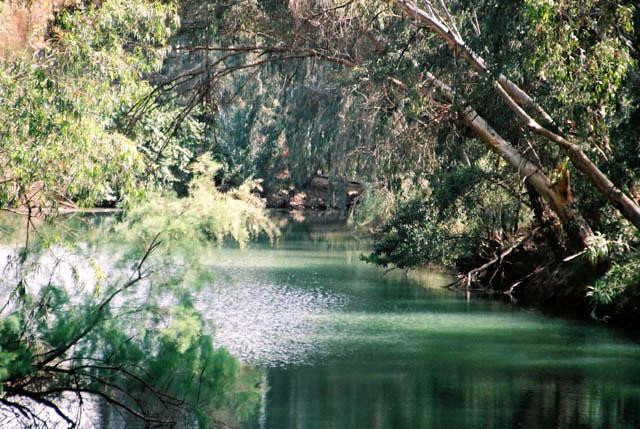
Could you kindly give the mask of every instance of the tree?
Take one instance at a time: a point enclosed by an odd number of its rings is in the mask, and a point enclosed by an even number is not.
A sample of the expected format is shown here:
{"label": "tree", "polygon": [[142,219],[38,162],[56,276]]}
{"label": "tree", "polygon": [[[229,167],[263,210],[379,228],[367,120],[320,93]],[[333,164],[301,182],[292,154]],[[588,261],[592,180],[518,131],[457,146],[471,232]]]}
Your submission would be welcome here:
{"label": "tree", "polygon": [[[503,75],[499,75],[493,82],[493,86],[497,94],[517,116],[527,128],[536,134],[560,146],[563,151],[568,155],[575,167],[589,179],[595,188],[617,208],[623,216],[640,229],[640,208],[632,199],[619,189],[613,183],[587,156],[577,145],[571,142],[565,137],[549,114],[528,94],[516,84]],[[395,2],[403,9],[408,16],[419,21],[452,47],[452,52],[468,61],[471,67],[486,78],[492,79],[492,73],[486,62],[469,47],[462,38],[446,5],[442,2],[442,12],[449,20],[448,25],[440,19],[432,2],[424,2],[428,6],[426,10],[419,8],[414,2],[406,0],[399,0]],[[529,109],[534,114],[539,116],[546,126],[534,119],[525,109]],[[541,194],[551,200],[546,194],[541,187],[535,187]],[[467,121],[468,126],[473,123]]]}
{"label": "tree", "polygon": [[[259,373],[243,365],[225,350],[214,346],[211,327],[194,306],[194,293],[210,276],[202,258],[211,241],[235,240],[241,247],[251,238],[263,234],[273,237],[279,231],[266,215],[262,201],[251,194],[251,183],[223,194],[216,189],[211,177],[214,171],[210,162],[203,158],[194,168],[196,176],[190,187],[192,195],[183,199],[161,194],[131,208],[120,221],[106,221],[98,237],[83,243],[61,241],[59,229],[38,228],[37,239],[18,249],[3,269],[5,275],[0,283],[6,299],[1,309],[0,330],[0,410],[12,414],[24,425],[55,426],[55,421],[47,417],[46,411],[56,414],[59,419],[74,427],[82,414],[85,401],[102,401],[107,409],[115,410],[146,425],[174,425],[180,422],[197,422],[200,427],[211,427],[223,421],[241,421],[255,410],[258,400]],[[108,264],[98,261],[111,254]]]}
{"label": "tree", "polygon": [[[215,88],[227,76],[266,65],[300,60],[329,62],[344,69],[335,71],[347,89],[352,81],[362,92],[378,93],[392,105],[373,120],[402,138],[393,139],[396,146],[405,138],[414,146],[427,146],[407,130],[443,121],[436,112],[460,112],[456,119],[471,129],[491,150],[495,151],[518,171],[525,167],[523,176],[544,199],[577,242],[583,244],[590,235],[590,228],[582,213],[554,188],[556,167],[562,161],[556,148],[561,150],[601,197],[637,227],[640,212],[632,197],[618,187],[588,153],[603,145],[611,128],[595,126],[595,115],[584,115],[582,135],[594,129],[594,136],[585,144],[560,129],[560,124],[574,134],[577,117],[555,122],[542,104],[562,101],[547,93],[535,100],[521,88],[544,86],[544,76],[525,72],[533,62],[559,61],[541,34],[555,31],[553,26],[566,24],[550,18],[566,12],[569,17],[567,37],[588,32],[594,23],[580,18],[594,13],[604,17],[609,9],[599,9],[591,2],[576,6],[569,2],[552,7],[544,1],[533,1],[513,7],[514,21],[501,32],[482,30],[492,24],[491,9],[500,5],[490,1],[475,3],[473,7],[465,2],[427,2],[422,7],[411,1],[396,1],[391,8],[384,2],[347,2],[343,4],[296,2],[290,6],[245,2],[217,9],[216,26],[231,40],[244,44],[192,47],[219,56],[201,66],[198,73],[209,88]],[[602,40],[585,37],[579,43],[608,65],[593,69],[598,75],[601,87],[621,94],[626,91],[625,77],[633,74],[633,63],[629,59],[629,47],[621,43],[633,29],[629,24],[635,10],[626,1],[614,4],[615,18],[600,22]],[[585,85],[587,73],[579,73],[575,63],[564,76],[585,75],[581,82],[558,78],[552,83],[564,91],[574,86],[585,94],[604,90]],[[511,58],[496,56],[501,63],[489,63],[476,53],[501,49],[509,43],[523,43],[522,53]],[[598,107],[584,96],[563,101],[576,104],[553,109],[559,112],[571,113],[571,109],[593,112]],[[614,122],[628,120],[628,110],[615,107],[615,97],[607,94],[605,110],[620,112]],[[519,86],[501,71],[510,71],[528,80]],[[524,32],[533,33],[532,43],[511,39]],[[505,104],[489,102],[488,91],[494,91]],[[441,99],[428,95],[426,88],[436,86]],[[452,47],[449,52],[440,48],[437,39]],[[544,153],[532,161],[532,150]],[[496,43],[490,48],[482,45],[483,40]],[[430,71],[419,65],[429,63]],[[460,19],[464,27],[455,24]],[[357,121],[357,116],[345,120]]]}

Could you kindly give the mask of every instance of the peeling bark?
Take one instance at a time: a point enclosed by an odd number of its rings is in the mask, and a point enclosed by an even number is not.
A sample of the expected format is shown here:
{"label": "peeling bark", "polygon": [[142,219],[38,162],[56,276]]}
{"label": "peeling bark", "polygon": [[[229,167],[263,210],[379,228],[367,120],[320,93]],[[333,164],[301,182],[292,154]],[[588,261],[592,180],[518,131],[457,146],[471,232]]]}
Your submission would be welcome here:
{"label": "peeling bark", "polygon": [[[616,186],[588,157],[580,147],[566,139],[562,134],[549,114],[529,95],[516,84],[501,74],[493,85],[497,93],[521,121],[534,133],[558,145],[569,158],[576,169],[582,172],[603,197],[607,200],[628,220],[640,230],[640,208],[636,202]],[[461,37],[449,15],[450,23],[445,23],[434,13],[429,1],[425,2],[429,10],[424,10],[418,7],[415,2],[408,0],[396,0],[395,2],[408,16],[424,25],[443,40],[452,48],[453,54],[464,58],[474,70],[486,77],[490,77],[490,71],[484,59],[471,50]],[[544,127],[523,109],[527,107],[546,123]]]}
{"label": "peeling bark", "polygon": [[[519,175],[526,180],[547,203],[556,214],[571,238],[579,244],[584,245],[589,237],[593,234],[587,223],[576,211],[571,208],[565,198],[557,192],[548,176],[535,164],[522,155],[519,150],[498,134],[482,116],[471,107],[466,107],[462,113],[462,120],[488,148],[504,159],[513,167],[517,169]],[[426,82],[432,87],[438,89],[441,94],[451,102],[455,97],[455,92],[431,73],[425,72]],[[423,93],[427,88],[423,87]]]}

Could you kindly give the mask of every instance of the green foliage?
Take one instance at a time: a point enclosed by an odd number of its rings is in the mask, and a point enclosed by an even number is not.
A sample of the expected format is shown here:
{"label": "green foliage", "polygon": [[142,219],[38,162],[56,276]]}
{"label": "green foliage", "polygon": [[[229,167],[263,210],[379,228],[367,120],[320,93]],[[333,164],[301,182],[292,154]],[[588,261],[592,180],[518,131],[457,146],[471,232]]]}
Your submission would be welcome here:
{"label": "green foliage", "polygon": [[613,265],[602,278],[598,279],[593,286],[590,286],[587,295],[591,298],[596,305],[608,305],[613,303],[628,289],[633,288],[637,290],[640,286],[640,252],[636,251],[627,255]]}
{"label": "green foliage", "polygon": [[83,206],[112,201],[138,192],[143,186],[139,181],[144,171],[144,161],[138,150],[136,141],[131,140],[116,124],[122,111],[152,88],[140,77],[160,67],[166,41],[175,26],[172,8],[157,2],[110,0],[84,9],[59,12],[51,28],[49,45],[36,55],[16,53],[0,59],[0,163],[2,167],[2,179],[0,183],[0,205],[4,207],[21,205],[39,207],[46,206],[71,198]]}
{"label": "green foliage", "polygon": [[171,393],[179,397],[183,397],[192,409],[196,411],[201,427],[212,426],[212,418],[221,408],[231,407],[235,413],[235,417],[240,420],[247,417],[254,410],[259,398],[254,388],[259,382],[258,372],[241,368],[237,360],[224,350],[213,348],[210,335],[203,335],[203,323],[199,314],[194,309],[187,307],[180,307],[173,309],[170,325],[160,333],[161,339],[158,345],[158,358],[149,364],[149,376],[154,379],[171,381]]}
{"label": "green foliage", "polygon": [[[259,398],[255,387],[259,374],[240,366],[237,360],[221,349],[214,348],[209,329],[185,297],[186,290],[172,294],[162,287],[166,273],[157,272],[150,277],[163,292],[157,295],[149,289],[146,293],[146,302],[141,301],[134,289],[115,282],[106,286],[102,292],[91,293],[73,292],[82,299],[70,299],[63,287],[51,284],[43,288],[31,306],[23,302],[0,321],[1,372],[5,398],[20,396],[26,399],[58,400],[62,392],[84,392],[128,408],[130,415],[150,422],[170,424],[179,412],[187,419],[190,414],[197,417],[201,427],[211,427],[213,417],[225,410],[237,418],[243,418],[254,409]],[[122,294],[129,304],[124,308],[108,303],[113,294]],[[40,386],[29,383],[35,377],[44,383]],[[60,361],[69,362],[63,369],[58,366]],[[161,304],[168,299],[173,303],[169,306]]]}
{"label": "green foliage", "polygon": [[186,188],[192,176],[189,166],[199,154],[203,153],[210,145],[206,137],[208,130],[207,125],[193,116],[187,116],[176,128],[175,119],[181,108],[172,101],[160,101],[151,105],[143,112],[138,112],[137,120],[131,121],[133,114],[127,115],[124,111],[118,128],[126,129],[128,137],[136,142],[138,150],[147,162],[145,171],[148,175],[143,182],[154,186],[159,189],[174,190],[181,196],[186,193]]}
{"label": "green foliage", "polygon": [[358,227],[366,227],[377,226],[386,221],[392,216],[395,204],[395,199],[392,192],[384,188],[367,185],[362,197],[358,200],[352,215],[351,221]]}
{"label": "green foliage", "polygon": [[587,294],[593,301],[596,307],[609,305],[617,302],[627,290],[640,290],[640,251],[630,248],[628,242],[637,243],[637,237],[633,238],[624,237],[613,240],[607,240],[603,234],[595,234],[589,241],[585,250],[587,258],[592,265],[604,262],[612,261],[611,266],[602,277],[598,278],[593,285],[589,287]]}
{"label": "green foliage", "polygon": [[[447,163],[426,178],[416,184],[406,179],[394,201],[396,213],[384,223],[378,223],[379,238],[374,247],[374,252],[367,260],[381,265],[394,264],[399,261],[401,265],[409,267],[428,263],[450,265],[455,264],[459,265],[474,264],[480,258],[493,255],[480,253],[498,246],[521,228],[529,226],[532,220],[532,212],[521,201],[523,189],[509,193],[509,186],[517,187],[518,179],[510,176],[496,160],[494,156],[477,151],[475,145],[470,145],[466,163],[456,160],[457,154],[448,154]],[[415,251],[416,259],[408,263],[403,262]],[[401,226],[404,221],[410,223],[405,227]]]}
{"label": "green foliage", "polygon": [[[625,189],[633,186],[638,180],[638,149],[640,142],[637,124],[640,101],[638,87],[638,33],[635,27],[640,11],[636,2],[626,0],[610,1],[568,1],[530,0],[508,4],[494,0],[460,2],[467,11],[474,10],[480,18],[481,36],[468,31],[465,36],[471,45],[499,72],[504,74],[536,96],[536,100],[557,120],[564,119],[558,125],[615,183]],[[577,208],[594,230],[599,230],[608,235],[617,235],[624,226],[618,222],[620,218],[579,174],[572,174]],[[535,159],[550,165],[548,172],[563,159],[563,154],[535,142],[536,137],[527,135],[537,152]],[[514,136],[514,129],[503,125],[513,123],[513,114],[485,103],[492,108],[493,125],[504,135]],[[519,135],[514,141],[523,141]]]}
{"label": "green foliage", "polygon": [[446,249],[450,243],[448,238],[435,220],[433,209],[421,199],[413,199],[401,205],[391,219],[383,225],[380,232],[382,237],[374,244],[372,255],[361,257],[365,261],[386,267],[391,264],[399,268],[411,268],[431,262],[437,263],[445,260],[446,256],[450,255],[450,249]]}
{"label": "green foliage", "polygon": [[156,234],[161,231],[175,243],[183,243],[187,248],[193,243],[211,240],[221,243],[229,236],[243,248],[251,238],[264,234],[272,240],[278,236],[278,228],[270,219],[265,210],[265,203],[252,192],[260,183],[256,181],[247,181],[240,186],[223,192],[216,187],[213,178],[220,167],[205,154],[201,156],[197,162],[192,165],[193,178],[189,185],[188,196],[181,198],[165,193],[150,194],[144,201],[131,207],[126,216],[126,224],[122,227],[125,233],[140,237],[144,241],[148,241]]}
{"label": "green foliage", "polygon": [[[623,2],[604,2],[590,0],[578,3],[568,1],[552,2],[544,0],[530,0],[525,3],[524,17],[534,38],[529,42],[533,51],[528,63],[539,76],[551,80],[558,91],[554,95],[557,101],[565,105],[568,100],[576,108],[595,114],[598,107],[615,102],[615,98],[621,92],[626,75],[632,61],[627,48],[617,34],[618,29],[633,30],[632,15],[632,6]],[[552,34],[548,33],[549,27],[557,30]],[[592,116],[587,120],[598,120]]]}
{"label": "green foliage", "polygon": [[601,262],[608,260],[610,252],[610,244],[604,235],[596,232],[593,236],[589,237],[587,241],[587,246],[585,250],[587,259],[594,266]]}

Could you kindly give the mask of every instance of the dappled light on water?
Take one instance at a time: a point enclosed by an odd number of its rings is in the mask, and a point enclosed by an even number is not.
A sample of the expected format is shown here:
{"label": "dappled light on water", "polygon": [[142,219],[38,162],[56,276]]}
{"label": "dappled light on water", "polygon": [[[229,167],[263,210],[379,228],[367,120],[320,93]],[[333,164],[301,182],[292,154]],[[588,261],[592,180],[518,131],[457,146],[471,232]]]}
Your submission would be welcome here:
{"label": "dappled light on water", "polygon": [[406,277],[401,271],[387,274],[358,260],[367,246],[332,238],[325,242],[317,232],[305,239],[284,237],[276,246],[254,245],[246,249],[214,249],[208,258],[213,280],[199,292],[198,307],[216,328],[215,340],[241,359],[268,370],[260,414],[248,427],[513,427],[599,426],[630,427],[640,423],[640,346],[613,331],[597,326],[550,317],[496,302],[443,290],[449,278],[433,271]]}
{"label": "dappled light on water", "polygon": [[225,347],[235,355],[247,362],[265,366],[275,366],[294,363],[304,363],[326,352],[321,345],[312,340],[328,328],[321,321],[346,305],[348,298],[343,295],[330,293],[320,288],[301,290],[286,285],[253,283],[219,285],[203,294],[200,307],[205,317],[210,314],[216,330],[216,343]]}

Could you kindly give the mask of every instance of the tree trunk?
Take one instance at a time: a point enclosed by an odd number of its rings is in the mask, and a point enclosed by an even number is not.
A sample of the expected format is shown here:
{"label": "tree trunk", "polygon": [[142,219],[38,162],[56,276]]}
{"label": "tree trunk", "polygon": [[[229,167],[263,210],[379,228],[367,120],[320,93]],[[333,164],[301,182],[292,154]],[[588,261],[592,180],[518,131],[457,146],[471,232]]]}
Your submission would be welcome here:
{"label": "tree trunk", "polygon": [[[570,238],[578,245],[584,246],[593,233],[584,219],[574,210],[570,207],[567,200],[554,189],[552,182],[540,168],[521,154],[519,150],[513,146],[496,132],[479,113],[469,106],[463,110],[462,120],[488,148],[504,159],[518,171],[519,175],[523,177],[548,204],[558,217]],[[449,102],[453,102],[455,95],[454,90],[442,82],[431,73],[425,72],[426,82],[432,87],[436,88]],[[424,94],[426,88],[418,89]]]}
{"label": "tree trunk", "polygon": [[[563,136],[548,113],[517,85],[501,74],[494,82],[494,88],[498,94],[515,114],[522,120],[525,125],[535,133],[557,144],[567,155],[576,169],[583,173],[603,197],[609,201],[619,212],[637,228],[640,229],[640,207],[628,196],[617,187],[587,156],[578,146],[570,142]],[[429,11],[422,10],[412,0],[395,0],[396,4],[411,18],[423,24],[453,48],[453,53],[466,59],[473,69],[486,76],[490,76],[489,69],[484,60],[469,48],[461,37],[447,12],[450,22],[447,26],[432,10],[432,6],[426,2]],[[543,127],[525,111],[524,106],[531,109],[547,123]]]}
{"label": "tree trunk", "polygon": [[528,160],[514,147],[500,136],[473,108],[467,108],[463,113],[463,120],[466,125],[471,128],[483,143],[513,166],[548,204],[557,215],[569,236],[580,245],[584,246],[587,240],[592,234],[591,229],[575,210],[570,208],[567,201],[553,189],[551,180],[545,175],[539,167]]}

